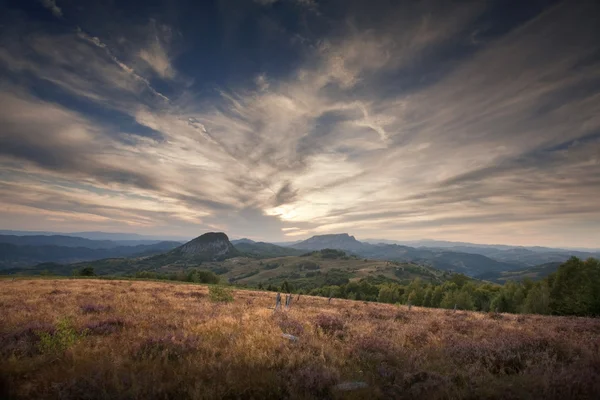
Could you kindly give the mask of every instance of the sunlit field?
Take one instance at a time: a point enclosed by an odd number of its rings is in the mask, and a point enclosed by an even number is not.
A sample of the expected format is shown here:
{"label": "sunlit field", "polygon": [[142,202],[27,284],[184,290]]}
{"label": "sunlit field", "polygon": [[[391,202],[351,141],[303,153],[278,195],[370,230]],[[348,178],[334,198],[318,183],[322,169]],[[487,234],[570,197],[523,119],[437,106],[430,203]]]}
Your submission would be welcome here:
{"label": "sunlit field", "polygon": [[274,312],[275,293],[233,290],[233,301],[225,302],[227,293],[210,293],[207,286],[136,281],[23,279],[0,281],[1,397],[21,399],[53,398],[68,399],[133,399],[369,398],[475,399],[494,398],[594,399],[600,392],[600,323],[599,319],[490,314],[400,306],[344,300],[295,295],[290,308]]}

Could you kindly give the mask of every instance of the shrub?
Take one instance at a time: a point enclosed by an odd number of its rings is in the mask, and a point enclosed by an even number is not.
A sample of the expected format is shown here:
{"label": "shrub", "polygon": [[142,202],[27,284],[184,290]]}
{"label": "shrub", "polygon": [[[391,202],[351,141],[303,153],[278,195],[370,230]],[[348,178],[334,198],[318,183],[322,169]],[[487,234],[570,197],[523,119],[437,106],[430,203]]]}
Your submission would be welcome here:
{"label": "shrub", "polygon": [[205,270],[192,270],[187,274],[186,281],[200,283],[216,284],[219,282],[219,278],[214,272]]}
{"label": "shrub", "polygon": [[133,357],[138,360],[147,359],[155,360],[156,359],[161,359],[169,361],[176,361],[187,355],[191,352],[196,350],[199,344],[199,338],[195,336],[184,336],[178,333],[178,334],[172,336],[156,337],[152,337],[145,340],[140,344],[134,352]]}
{"label": "shrub", "polygon": [[11,355],[22,356],[32,356],[40,352],[38,345],[41,333],[43,332],[50,335],[53,335],[56,329],[53,324],[49,324],[37,322],[31,322],[21,328],[13,332],[5,334],[0,336],[0,354],[7,357]]}
{"label": "shrub", "polygon": [[231,289],[220,286],[210,286],[209,289],[209,297],[212,302],[230,302],[234,300]]}
{"label": "shrub", "polygon": [[106,312],[111,310],[110,306],[107,306],[95,304],[85,304],[80,307],[80,310],[85,314],[97,313]]}
{"label": "shrub", "polygon": [[331,398],[331,388],[339,379],[339,373],[335,370],[323,365],[316,364],[314,365],[308,365],[289,371],[290,375],[288,382],[292,392],[301,393],[307,398]]}
{"label": "shrub", "polygon": [[79,271],[79,275],[82,276],[94,276],[96,275],[93,267],[84,267]]}
{"label": "shrub", "polygon": [[344,321],[339,317],[335,315],[327,314],[321,314],[316,317],[315,324],[320,329],[326,334],[334,334],[343,331],[345,326]]}
{"label": "shrub", "polygon": [[320,266],[316,263],[312,261],[303,261],[296,264],[296,268],[299,270],[316,270],[320,269]]}
{"label": "shrub", "polygon": [[119,318],[112,318],[104,320],[92,322],[86,325],[85,332],[92,335],[107,335],[118,332],[123,328],[125,324],[123,320]]}
{"label": "shrub", "polygon": [[278,325],[281,329],[283,333],[291,334],[295,336],[299,336],[304,332],[304,328],[301,322],[290,317],[285,313],[275,313],[274,316]]}
{"label": "shrub", "polygon": [[40,340],[38,344],[38,347],[41,353],[48,354],[53,354],[57,355],[64,352],[82,338],[86,333],[86,331],[79,333],[74,329],[70,319],[65,317],[60,319],[57,323],[55,331],[52,333],[45,331],[41,331],[37,332]]}

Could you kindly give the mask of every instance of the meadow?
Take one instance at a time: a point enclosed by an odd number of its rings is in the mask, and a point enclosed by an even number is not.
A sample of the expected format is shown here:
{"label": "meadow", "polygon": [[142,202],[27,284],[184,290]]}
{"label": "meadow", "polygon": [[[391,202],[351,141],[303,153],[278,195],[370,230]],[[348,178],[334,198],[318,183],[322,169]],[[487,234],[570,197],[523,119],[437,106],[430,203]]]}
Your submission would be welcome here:
{"label": "meadow", "polygon": [[392,305],[379,303],[294,295],[290,309],[274,311],[275,293],[234,289],[228,302],[229,289],[212,286],[159,282],[80,279],[34,279],[0,280],[0,397],[14,399],[303,399],[320,398],[345,399],[410,398],[443,399],[592,399],[600,395],[600,319],[469,312]]}

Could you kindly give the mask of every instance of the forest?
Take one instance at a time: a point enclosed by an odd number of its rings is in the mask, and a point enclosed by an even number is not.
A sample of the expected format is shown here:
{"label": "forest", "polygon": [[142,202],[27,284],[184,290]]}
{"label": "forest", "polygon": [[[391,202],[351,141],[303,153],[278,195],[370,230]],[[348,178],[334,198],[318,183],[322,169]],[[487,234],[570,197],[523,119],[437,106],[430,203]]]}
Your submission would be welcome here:
{"label": "forest", "polygon": [[474,280],[462,274],[455,274],[447,281],[438,285],[423,282],[418,278],[407,285],[389,283],[378,285],[371,284],[366,281],[348,283],[343,285],[327,286],[312,290],[307,294],[360,300],[438,308],[468,310],[490,312],[586,316],[600,316],[600,262],[596,259],[591,258],[584,261],[573,257],[560,266],[556,272],[539,282],[526,279],[521,282],[509,281],[501,285]]}
{"label": "forest", "polygon": [[[541,280],[508,281],[502,285],[473,279],[462,274],[452,274],[445,282],[437,284],[424,281],[417,278],[406,284],[396,283],[388,279],[378,281],[374,279],[351,280],[341,271],[333,270],[325,275],[325,285],[313,288],[297,287],[286,281],[279,285],[258,283],[258,289],[270,291],[385,303],[437,308],[490,312],[553,315],[596,316],[600,315],[600,261],[593,258],[583,260],[573,257],[560,266],[556,272]],[[193,269],[182,273],[160,274],[146,271],[137,273],[135,278],[176,280],[200,283],[219,283],[219,277],[211,271]]]}

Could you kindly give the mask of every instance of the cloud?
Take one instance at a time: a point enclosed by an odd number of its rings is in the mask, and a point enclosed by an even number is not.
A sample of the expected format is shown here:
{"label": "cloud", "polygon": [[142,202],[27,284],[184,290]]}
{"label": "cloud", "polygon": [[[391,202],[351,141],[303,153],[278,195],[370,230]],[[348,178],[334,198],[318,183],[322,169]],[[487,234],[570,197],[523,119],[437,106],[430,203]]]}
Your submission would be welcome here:
{"label": "cloud", "polygon": [[256,76],[255,81],[255,83],[257,87],[260,91],[264,91],[268,90],[269,86],[269,83],[267,78],[265,74],[264,73]]}
{"label": "cloud", "polygon": [[40,0],[43,6],[52,12],[53,15],[58,18],[62,18],[63,14],[61,8],[57,6],[56,1],[57,0]]}
{"label": "cloud", "polygon": [[171,60],[169,55],[170,45],[174,35],[172,29],[168,26],[159,24],[156,20],[151,20],[147,29],[147,44],[139,50],[138,57],[144,61],[161,79],[173,79],[176,75],[176,70],[172,65]]}
{"label": "cloud", "polygon": [[[244,80],[207,94],[190,85],[177,85],[187,72],[174,68],[169,28],[156,23],[121,41],[85,33],[33,35],[1,42],[0,64],[11,80],[1,87],[0,186],[2,217],[17,213],[30,222],[36,214],[56,219],[73,218],[107,227],[143,227],[154,232],[180,230],[192,236],[201,229],[217,229],[265,240],[347,231],[363,237],[430,238],[530,243],[534,240],[559,243],[563,226],[573,244],[597,245],[592,222],[600,223],[600,211],[594,201],[600,194],[600,116],[597,30],[592,17],[597,6],[560,4],[506,33],[474,45],[471,38],[485,10],[483,3],[448,9],[433,1],[384,10],[349,1],[341,13],[349,13],[320,40],[307,39],[301,59],[287,72],[255,67]],[[111,109],[110,118],[96,118],[62,98],[39,98],[32,89],[42,81],[94,106],[94,111]],[[129,117],[134,127],[149,129],[157,135],[137,135],[110,119]]]}
{"label": "cloud", "polygon": [[[94,37],[89,35],[78,28],[77,36],[86,41],[104,50],[113,62],[137,80],[141,82],[155,95],[168,102],[170,100],[161,93],[155,90],[147,79],[138,74],[135,70],[118,59],[107,46],[98,37]],[[142,50],[140,53],[140,57],[146,61],[160,74],[173,74],[167,61],[165,61],[164,56],[160,51],[152,53],[146,50]]]}

